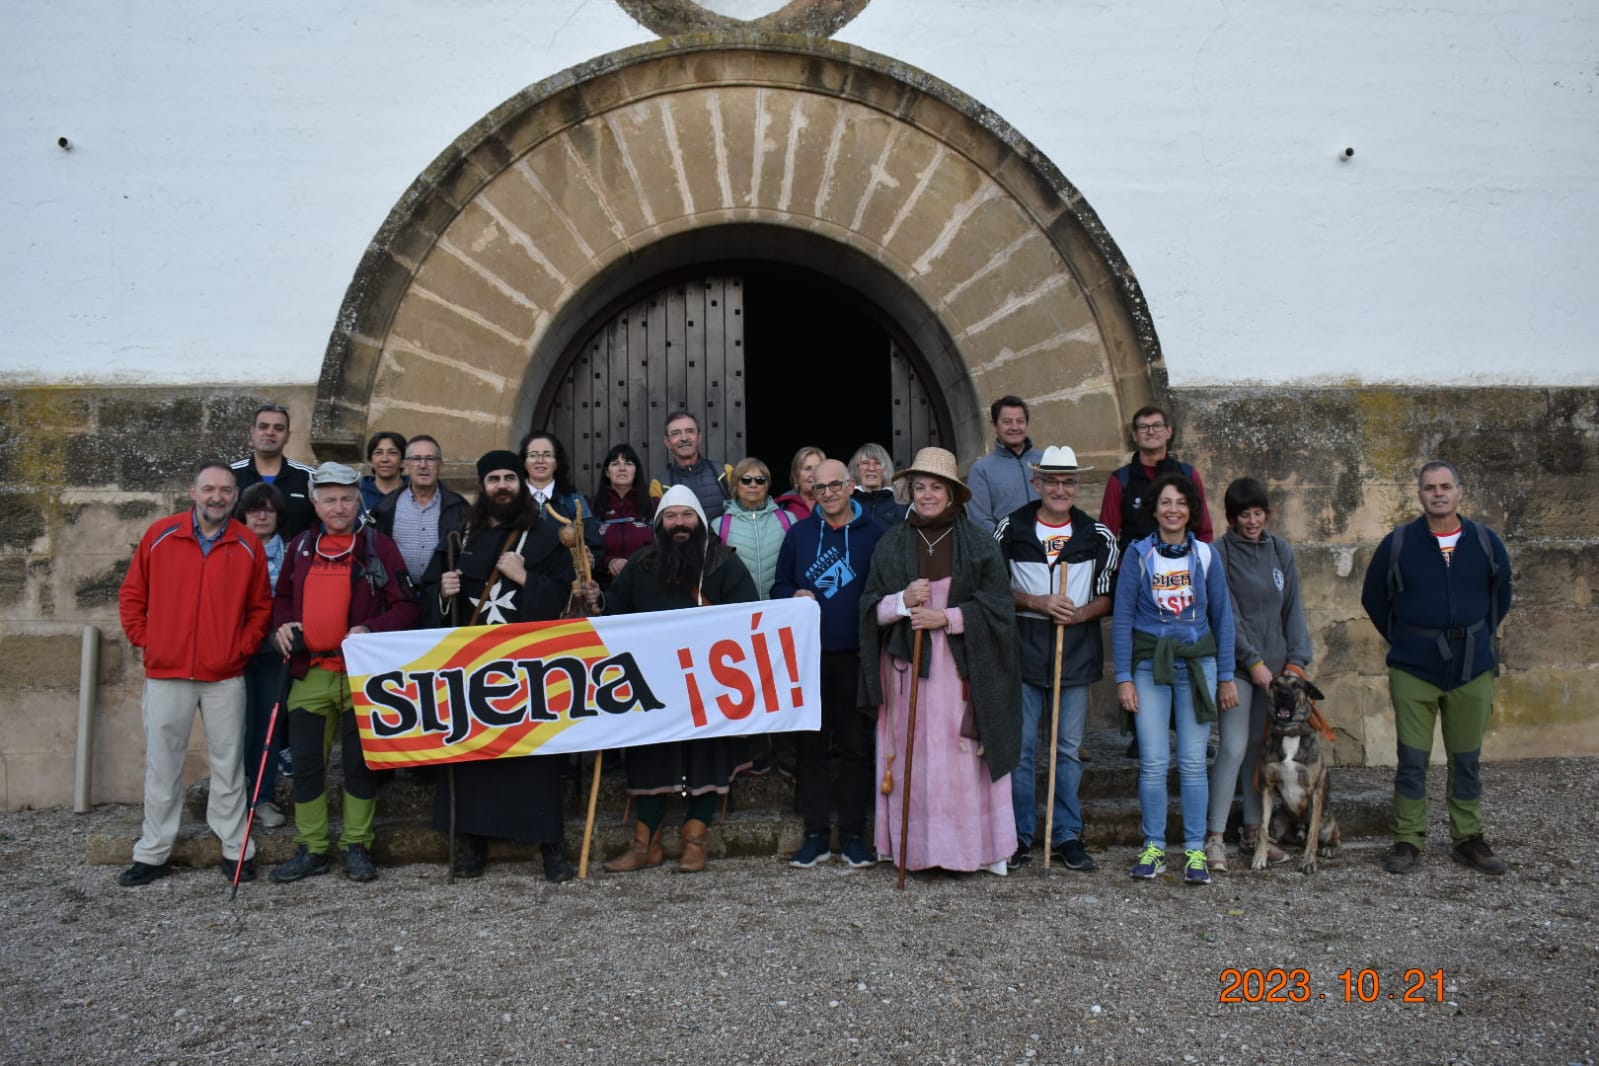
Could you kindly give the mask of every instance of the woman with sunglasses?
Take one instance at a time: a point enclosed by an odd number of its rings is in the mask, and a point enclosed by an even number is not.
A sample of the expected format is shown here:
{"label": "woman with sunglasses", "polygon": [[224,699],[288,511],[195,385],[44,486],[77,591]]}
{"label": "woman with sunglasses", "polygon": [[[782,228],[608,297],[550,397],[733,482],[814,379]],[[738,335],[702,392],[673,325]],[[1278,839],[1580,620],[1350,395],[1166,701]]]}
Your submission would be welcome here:
{"label": "woman with sunglasses", "polygon": [[765,463],[755,457],[745,457],[734,466],[734,493],[723,514],[714,524],[714,529],[721,541],[734,549],[754,579],[761,599],[768,598],[774,580],[779,550],[787,531],[795,519],[770,498],[770,472]]}

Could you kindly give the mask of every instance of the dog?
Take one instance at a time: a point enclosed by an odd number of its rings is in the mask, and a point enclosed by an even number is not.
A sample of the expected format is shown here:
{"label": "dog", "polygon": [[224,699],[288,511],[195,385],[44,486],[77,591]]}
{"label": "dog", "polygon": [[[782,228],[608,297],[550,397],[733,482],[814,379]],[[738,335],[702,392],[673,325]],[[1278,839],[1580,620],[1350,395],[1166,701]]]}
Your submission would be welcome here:
{"label": "dog", "polygon": [[1295,827],[1303,831],[1305,848],[1298,868],[1304,874],[1316,872],[1318,855],[1330,858],[1340,841],[1338,826],[1328,806],[1330,770],[1320,748],[1318,731],[1311,721],[1314,708],[1311,701],[1325,698],[1313,684],[1296,674],[1284,673],[1275,678],[1270,687],[1272,707],[1268,733],[1261,756],[1262,825],[1250,867],[1257,872],[1266,868],[1270,837],[1284,842]]}

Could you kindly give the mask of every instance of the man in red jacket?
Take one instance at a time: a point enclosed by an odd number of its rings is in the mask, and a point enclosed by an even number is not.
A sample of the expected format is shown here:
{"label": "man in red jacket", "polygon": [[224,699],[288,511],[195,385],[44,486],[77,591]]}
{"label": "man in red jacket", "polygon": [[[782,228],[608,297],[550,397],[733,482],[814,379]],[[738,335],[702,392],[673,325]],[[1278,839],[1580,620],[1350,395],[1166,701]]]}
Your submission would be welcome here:
{"label": "man in red jacket", "polygon": [[117,878],[122,886],[145,885],[172,872],[168,861],[180,824],[183,763],[197,707],[204,723],[210,771],[207,823],[222,841],[224,875],[232,881],[235,864],[243,860],[242,881],[255,877],[251,855],[239,856],[248,812],[242,746],[245,700],[242,670],[267,633],[272,613],[265,551],[259,539],[240,522],[230,521],[238,492],[234,473],[222,461],[208,461],[198,466],[189,491],[194,507],[155,522],[141,539],[119,593],[121,621],[132,646],[142,649],[146,676],[143,704],[147,761],[143,831],[133,850],[134,863]]}
{"label": "man in red jacket", "polygon": [[388,535],[356,524],[362,510],[358,473],[346,465],[326,461],[310,476],[311,496],[319,520],[287,545],[273,605],[278,648],[290,658],[294,681],[287,700],[298,853],[270,871],[273,882],[287,882],[329,872],[332,863],[324,766],[335,735],[340,738],[344,779],[342,846],[346,876],[355,881],[373,881],[378,875],[371,854],[377,777],[364,760],[342,655],[342,642],[348,635],[409,629],[419,622],[420,611],[402,553]]}

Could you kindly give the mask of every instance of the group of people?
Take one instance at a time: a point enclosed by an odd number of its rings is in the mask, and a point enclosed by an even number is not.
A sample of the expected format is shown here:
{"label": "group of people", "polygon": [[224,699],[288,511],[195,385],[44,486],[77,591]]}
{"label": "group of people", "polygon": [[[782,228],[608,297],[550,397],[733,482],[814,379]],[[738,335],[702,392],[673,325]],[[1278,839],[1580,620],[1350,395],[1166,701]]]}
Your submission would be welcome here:
{"label": "group of people", "polygon": [[[1068,869],[1091,871],[1080,795],[1089,688],[1104,675],[1107,615],[1117,697],[1136,739],[1144,841],[1130,874],[1153,879],[1166,870],[1167,775],[1176,739],[1185,883],[1204,884],[1228,863],[1226,832],[1234,798],[1242,793],[1241,847],[1252,851],[1263,828],[1255,773],[1277,674],[1308,669],[1312,651],[1292,548],[1271,531],[1268,490],[1252,477],[1232,481],[1223,499],[1228,529],[1214,541],[1200,472],[1169,454],[1173,419],[1153,405],[1134,414],[1132,460],[1108,476],[1097,520],[1076,504],[1084,467],[1070,446],[1033,447],[1026,402],[1006,395],[990,408],[996,443],[961,479],[955,455],[930,446],[899,472],[883,447],[866,443],[845,463],[808,446],[793,457],[787,491],[774,495],[770,467],[753,456],[723,466],[701,454],[699,422],[684,410],[666,419],[667,469],[650,480],[631,445],[611,448],[592,498],[575,491],[561,441],[543,429],[479,458],[473,502],[439,482],[444,450],[433,436],[378,432],[368,444],[369,475],[332,461],[313,468],[286,458],[289,412],[270,404],[255,412],[246,459],[200,463],[190,487],[193,508],[154,522],[139,543],[120,594],[124,630],[144,657],[147,760],[144,829],[120,884],[141,886],[167,874],[178,826],[183,755],[196,710],[204,719],[211,779],[207,822],[220,839],[228,878],[256,876],[245,829],[251,796],[259,823],[279,826],[272,737],[286,735],[298,851],[270,875],[289,882],[333,869],[325,764],[337,738],[344,762],[342,866],[351,880],[372,881],[377,775],[364,764],[339,645],[352,633],[545,620],[575,612],[616,614],[790,597],[814,598],[821,616],[821,730],[794,734],[796,792],[805,835],[790,864],[810,868],[839,852],[851,867],[893,859],[919,878],[986,870],[1000,875],[1028,862],[1039,835],[1040,733],[1057,737],[1047,843]],[[1433,461],[1418,478],[1424,515],[1383,540],[1367,574],[1362,604],[1389,644],[1399,743],[1394,844],[1384,866],[1400,874],[1417,868],[1426,833],[1425,773],[1435,719],[1443,717],[1454,858],[1491,874],[1506,868],[1482,838],[1479,759],[1497,661],[1496,632],[1511,604],[1510,561],[1498,536],[1457,513],[1463,489],[1454,467]],[[460,834],[452,873],[480,876],[493,838],[539,844],[547,880],[566,881],[560,758],[535,756],[455,764],[440,783],[434,821]],[[660,865],[668,795],[688,796],[678,873],[702,870],[718,800],[750,762],[748,745],[730,737],[629,748],[623,755],[635,822],[632,842],[603,868],[619,873]],[[1212,725],[1220,739],[1207,772]]]}

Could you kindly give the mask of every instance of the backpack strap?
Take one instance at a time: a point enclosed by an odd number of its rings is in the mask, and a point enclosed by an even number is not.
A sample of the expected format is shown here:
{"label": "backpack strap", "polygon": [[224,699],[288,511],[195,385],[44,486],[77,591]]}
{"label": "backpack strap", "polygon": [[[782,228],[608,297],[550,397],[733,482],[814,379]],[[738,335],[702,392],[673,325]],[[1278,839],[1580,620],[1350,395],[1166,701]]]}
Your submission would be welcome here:
{"label": "backpack strap", "polygon": [[781,526],[785,532],[792,528],[794,522],[794,518],[785,508],[779,507],[776,512]]}
{"label": "backpack strap", "polygon": [[725,513],[721,517],[719,522],[718,533],[719,539],[726,543],[731,529],[732,515]]}

